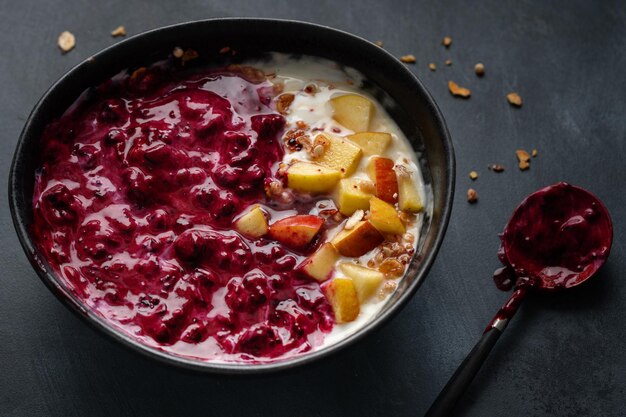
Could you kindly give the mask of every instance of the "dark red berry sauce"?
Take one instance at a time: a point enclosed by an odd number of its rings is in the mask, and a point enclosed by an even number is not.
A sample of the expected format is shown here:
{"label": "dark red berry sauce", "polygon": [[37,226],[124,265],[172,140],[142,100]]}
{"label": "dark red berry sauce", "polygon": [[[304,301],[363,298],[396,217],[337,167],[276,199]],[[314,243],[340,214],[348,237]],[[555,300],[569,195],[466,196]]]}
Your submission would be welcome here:
{"label": "dark red berry sauce", "polygon": [[[294,253],[279,243],[265,239],[247,239],[231,229],[234,218],[253,202],[273,208],[264,191],[264,183],[274,176],[284,153],[281,137],[286,120],[271,108],[274,89],[270,81],[246,78],[244,70],[181,70],[170,62],[120,75],[85,93],[61,118],[48,126],[41,141],[41,158],[35,181],[33,235],[41,251],[71,291],[88,306],[121,330],[148,345],[179,355],[210,361],[268,361],[305,352],[322,343],[325,334],[333,328],[333,312],[316,282],[302,278],[294,271],[306,253]],[[295,207],[295,212],[308,213],[311,203]],[[278,218],[284,207],[273,207]],[[294,215],[294,206],[284,211]]]}
{"label": "dark red berry sauce", "polygon": [[508,223],[502,236],[502,243],[498,255],[504,266],[494,272],[494,280],[499,289],[508,290],[515,286],[527,284],[545,290],[570,288],[583,282],[594,274],[605,261],[609,254],[612,241],[612,223],[607,210],[597,198],[583,189],[562,182],[535,192],[521,203]]}

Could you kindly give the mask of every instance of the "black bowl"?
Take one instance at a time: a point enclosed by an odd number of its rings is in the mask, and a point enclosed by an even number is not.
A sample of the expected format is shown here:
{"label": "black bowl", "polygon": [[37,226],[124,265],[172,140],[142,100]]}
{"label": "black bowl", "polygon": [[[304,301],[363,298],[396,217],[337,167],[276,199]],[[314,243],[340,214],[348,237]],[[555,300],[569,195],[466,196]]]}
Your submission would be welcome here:
{"label": "black bowl", "polygon": [[[161,28],[127,39],[89,58],[68,72],[50,88],[36,105],[27,121],[17,145],[10,173],[9,194],[11,213],[18,236],[29,260],[42,280],[63,303],[93,326],[113,339],[146,355],[177,366],[197,370],[230,373],[258,372],[290,368],[318,359],[347,346],[379,327],[402,308],[425,279],[443,239],[451,211],[454,187],[455,169],[453,148],[444,120],[432,97],[419,80],[399,61],[383,49],[368,41],[345,32],[314,24],[293,21],[266,19],[230,18],[192,22]],[[368,80],[364,87],[377,97],[409,139],[418,155],[432,206],[432,210],[424,223],[419,248],[397,290],[375,318],[358,331],[335,344],[289,359],[267,364],[230,364],[203,362],[170,354],[147,346],[113,328],[108,322],[90,310],[65,287],[52,270],[33,242],[29,228],[33,218],[32,205],[34,174],[38,160],[38,145],[45,125],[61,115],[87,88],[100,84],[123,69],[148,64],[163,59],[177,46],[196,49],[202,55],[205,50],[213,54],[225,45],[237,49],[239,57],[258,56],[263,50],[323,57],[359,70]]]}

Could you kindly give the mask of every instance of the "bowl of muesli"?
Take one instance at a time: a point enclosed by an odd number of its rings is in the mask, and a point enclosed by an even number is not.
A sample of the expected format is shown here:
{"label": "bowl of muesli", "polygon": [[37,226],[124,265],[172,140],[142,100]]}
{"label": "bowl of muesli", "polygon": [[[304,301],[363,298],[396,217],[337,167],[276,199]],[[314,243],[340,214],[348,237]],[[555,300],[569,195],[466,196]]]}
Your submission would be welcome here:
{"label": "bowl of muesli", "polygon": [[399,61],[377,45],[342,31],[309,23],[269,19],[232,18],[192,22],[161,28],[129,38],[93,56],[67,73],[47,91],[31,113],[16,148],[9,184],[10,207],[20,242],[39,277],[65,305],[104,334],[148,356],[182,367],[213,372],[240,373],[284,369],[316,360],[353,343],[391,318],[411,298],[426,276],[443,239],[451,209],[454,183],[454,153],[443,117],[422,83]]}

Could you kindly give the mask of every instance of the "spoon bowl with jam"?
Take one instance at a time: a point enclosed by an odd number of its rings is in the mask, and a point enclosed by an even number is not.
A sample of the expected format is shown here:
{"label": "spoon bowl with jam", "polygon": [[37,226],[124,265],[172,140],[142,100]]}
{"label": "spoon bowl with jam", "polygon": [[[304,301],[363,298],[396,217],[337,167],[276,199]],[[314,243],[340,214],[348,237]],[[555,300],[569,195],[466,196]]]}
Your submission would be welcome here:
{"label": "spoon bowl with jam", "polygon": [[606,208],[596,196],[581,188],[562,182],[537,190],[526,198],[515,210],[501,237],[502,244],[498,254],[504,266],[494,272],[494,280],[498,288],[505,290],[515,288],[510,298],[500,309],[485,330],[482,337],[458,368],[425,415],[430,417],[451,415],[458,400],[468,387],[484,361],[529,291],[554,292],[576,287],[594,276],[606,260],[610,252],[613,235],[611,218]]}

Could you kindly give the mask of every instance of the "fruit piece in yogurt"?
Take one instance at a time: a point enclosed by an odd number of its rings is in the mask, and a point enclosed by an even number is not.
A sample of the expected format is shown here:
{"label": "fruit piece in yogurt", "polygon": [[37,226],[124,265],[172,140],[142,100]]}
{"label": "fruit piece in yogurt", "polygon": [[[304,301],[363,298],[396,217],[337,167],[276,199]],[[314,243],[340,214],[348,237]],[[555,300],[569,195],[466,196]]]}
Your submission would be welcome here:
{"label": "fruit piece in yogurt", "polygon": [[331,99],[330,101],[333,111],[333,117],[338,123],[355,132],[363,132],[369,129],[371,119],[373,118],[375,111],[375,106],[370,100],[362,96],[354,94],[347,94]]}
{"label": "fruit piece in yogurt", "polygon": [[288,187],[296,191],[305,192],[314,194],[331,192],[341,177],[341,171],[329,168],[316,164],[304,162],[297,162],[288,168],[287,173],[287,177]]}
{"label": "fruit piece in yogurt", "polygon": [[355,225],[352,229],[347,230],[345,229],[335,236],[332,242],[340,253],[344,256],[351,257],[359,257],[371,251],[384,241],[382,234],[368,221],[361,221]]}
{"label": "fruit piece in yogurt", "polygon": [[332,307],[335,317],[335,321],[338,323],[343,323],[355,320],[358,316],[360,311],[360,305],[354,284],[351,278],[336,278],[327,283],[323,288],[324,293]]}
{"label": "fruit piece in yogurt", "polygon": [[301,249],[306,247],[315,237],[320,232],[325,220],[318,216],[312,215],[294,215],[278,221],[272,224],[269,231],[269,237],[289,247],[296,249]]}
{"label": "fruit piece in yogurt", "polygon": [[365,210],[369,209],[370,200],[372,196],[370,189],[373,189],[373,184],[367,182],[367,181],[357,177],[354,178],[342,179],[339,184],[336,198],[336,202],[339,210],[343,215],[350,216],[357,210]]}
{"label": "fruit piece in yogurt", "polygon": [[424,208],[421,197],[417,189],[415,182],[413,178],[413,174],[403,167],[400,167],[398,175],[398,206],[400,210],[415,213],[421,212]]}
{"label": "fruit piece in yogurt", "polygon": [[370,161],[368,167],[368,173],[371,179],[375,182],[376,192],[376,196],[382,200],[392,204],[397,202],[398,196],[398,185],[396,173],[394,170],[394,163],[391,159],[382,157],[373,157]]}
{"label": "fruit piece in yogurt", "polygon": [[348,262],[340,263],[340,268],[343,273],[352,279],[360,303],[364,303],[373,295],[374,295],[384,280],[384,274],[379,271],[364,267]]}
{"label": "fruit piece in yogurt", "polygon": [[[346,139],[332,135],[322,133],[317,136],[313,143],[313,157],[316,162],[326,167],[340,171],[343,177],[351,176],[356,169],[360,161],[362,154],[361,148],[357,145]],[[317,156],[316,150],[319,150],[319,156]]]}
{"label": "fruit piece in yogurt", "polygon": [[379,232],[397,235],[405,233],[406,229],[405,226],[400,219],[396,210],[393,206],[376,197],[372,197],[370,201],[370,221],[372,224]]}
{"label": "fruit piece in yogurt", "polygon": [[317,251],[303,262],[301,269],[306,275],[318,281],[322,282],[328,280],[331,276],[335,268],[335,265],[338,260],[340,255],[335,247],[330,241],[322,245]]}
{"label": "fruit piece in yogurt", "polygon": [[391,143],[392,139],[391,134],[384,132],[361,132],[347,136],[348,139],[360,146],[365,155],[383,155]]}

